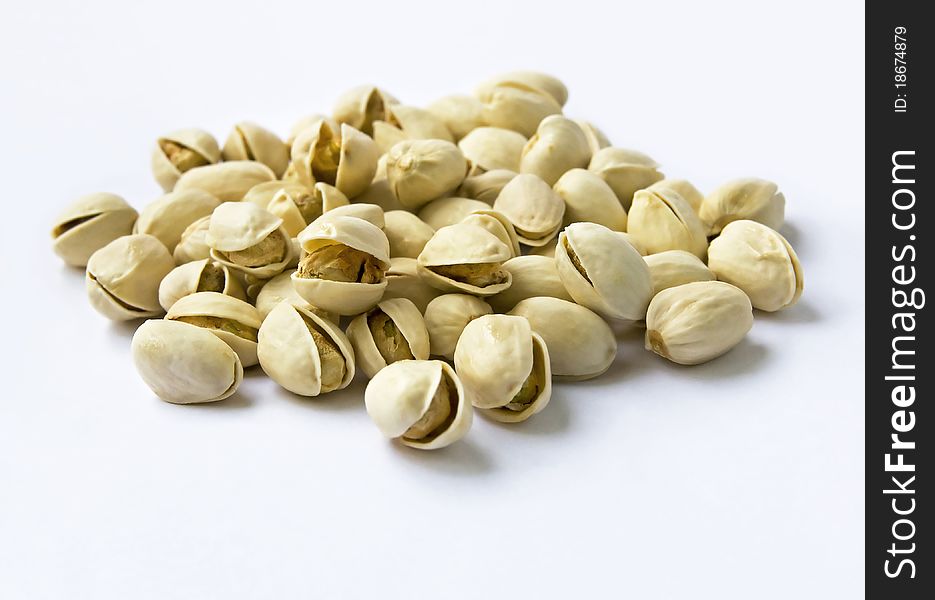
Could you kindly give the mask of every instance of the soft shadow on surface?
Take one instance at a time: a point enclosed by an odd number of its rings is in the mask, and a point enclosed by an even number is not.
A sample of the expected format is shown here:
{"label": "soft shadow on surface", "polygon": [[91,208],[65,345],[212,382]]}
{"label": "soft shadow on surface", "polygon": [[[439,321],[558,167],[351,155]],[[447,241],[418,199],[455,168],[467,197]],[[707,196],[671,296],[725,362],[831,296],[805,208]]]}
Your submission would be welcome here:
{"label": "soft shadow on surface", "polygon": [[814,323],[822,320],[823,316],[817,308],[806,300],[801,300],[792,306],[775,312],[768,312],[757,310],[755,313],[756,318],[771,322],[780,323]]}
{"label": "soft shadow on surface", "polygon": [[310,410],[324,412],[342,412],[356,410],[364,410],[363,396],[366,383],[359,379],[355,379],[347,388],[313,397],[300,396],[280,387],[276,392],[277,398],[284,399],[293,404]]}
{"label": "soft shadow on surface", "polygon": [[485,423],[517,435],[531,436],[554,435],[568,430],[571,422],[571,411],[566,397],[571,391],[570,386],[564,386],[557,390],[553,381],[552,394],[548,405],[540,412],[532,416],[525,421],[517,423],[503,423],[487,417],[475,410],[475,419],[482,419]]}
{"label": "soft shadow on surface", "polygon": [[678,375],[694,379],[712,380],[721,379],[750,374],[761,368],[768,359],[769,351],[766,345],[760,344],[745,339],[727,353],[709,362],[698,365],[680,365],[661,358],[657,362],[660,368]]}
{"label": "soft shadow on surface", "polygon": [[[138,327],[144,323],[146,319],[133,319],[135,320],[123,321],[108,321],[108,328],[109,332],[116,336],[123,338],[132,338]],[[93,316],[98,316],[96,312]]]}
{"label": "soft shadow on surface", "polygon": [[807,245],[805,242],[805,238],[798,226],[793,223],[785,222],[780,228],[779,232],[789,243],[793,248],[798,256],[802,256],[807,254]]}
{"label": "soft shadow on surface", "polygon": [[391,443],[394,453],[407,463],[439,473],[466,475],[480,475],[491,471],[494,467],[491,457],[472,441],[468,439],[462,439],[447,447],[441,449],[428,451],[416,449],[404,446],[395,442]]}

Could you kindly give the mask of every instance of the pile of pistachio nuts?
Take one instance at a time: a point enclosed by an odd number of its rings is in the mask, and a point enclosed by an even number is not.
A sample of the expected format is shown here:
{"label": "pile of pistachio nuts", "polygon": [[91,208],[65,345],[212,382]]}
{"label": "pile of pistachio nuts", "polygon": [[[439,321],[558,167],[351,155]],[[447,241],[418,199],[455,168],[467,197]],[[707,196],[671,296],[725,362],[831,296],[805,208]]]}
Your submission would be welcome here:
{"label": "pile of pistachio nuts", "polygon": [[62,214],[52,229],[54,251],[68,264],[86,268],[86,290],[93,309],[112,320],[143,320],[132,339],[132,358],[144,382],[164,401],[181,404],[220,401],[236,393],[245,369],[258,366],[281,387],[301,396],[317,396],[347,387],[359,371],[369,380],[364,397],[367,412],[384,436],[415,448],[434,450],[466,435],[475,409],[489,419],[510,423],[524,421],[548,407],[553,381],[597,378],[614,363],[618,345],[611,323],[622,322],[645,328],[645,348],[673,362],[691,366],[720,357],[740,342],[753,324],[753,310],[777,311],[795,304],[803,290],[803,273],[795,252],[777,229],[783,224],[785,199],[775,183],[751,177],[729,181],[705,195],[684,179],[666,179],[652,157],[613,145],[594,124],[562,115],[568,92],[562,81],[540,72],[506,72],[479,85],[473,95],[450,95],[424,108],[404,104],[381,88],[363,85],[340,96],[331,115],[314,114],[299,120],[285,138],[247,121],[235,125],[221,148],[211,133],[190,127],[156,139],[151,160],[153,175],[165,194],[138,212],[117,194],[97,193],[82,197]]}

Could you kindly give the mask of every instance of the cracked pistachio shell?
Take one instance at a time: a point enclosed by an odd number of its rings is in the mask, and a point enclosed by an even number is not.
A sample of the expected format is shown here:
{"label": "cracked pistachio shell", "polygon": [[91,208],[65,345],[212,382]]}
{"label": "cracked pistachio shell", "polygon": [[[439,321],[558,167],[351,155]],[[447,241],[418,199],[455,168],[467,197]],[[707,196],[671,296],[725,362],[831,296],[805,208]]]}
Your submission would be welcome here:
{"label": "cracked pistachio shell", "polygon": [[777,232],[758,222],[747,220],[730,222],[712,242],[709,250],[708,267],[719,280],[732,284],[745,292],[749,297],[754,307],[771,313],[795,304],[801,296],[804,288],[804,274],[796,253],[786,239]]}
{"label": "cracked pistachio shell", "polygon": [[340,129],[340,124],[330,117],[319,113],[314,113],[301,118],[294,123],[290,129],[290,132],[285,142],[290,149],[297,137],[305,130],[309,128],[316,127],[319,121],[325,121],[331,129],[336,131]]}
{"label": "cracked pistachio shell", "polygon": [[648,254],[646,250],[641,243],[628,233],[624,232],[617,232],[617,234],[629,243],[640,255],[644,257]]}
{"label": "cracked pistachio shell", "polygon": [[711,191],[702,201],[698,210],[700,218],[708,227],[711,235],[717,235],[728,223],[738,220],[753,220],[773,229],[779,229],[784,224],[785,198],[775,183],[758,178],[744,178],[728,182]]}
{"label": "cracked pistachio shell", "polygon": [[571,301],[552,297],[530,297],[519,302],[509,313],[526,318],[534,332],[542,337],[548,348],[552,375],[558,378],[575,381],[595,378],[607,371],[613,363],[617,352],[617,342],[613,330],[601,317],[592,311]]}
{"label": "cracked pistachio shell", "polygon": [[196,220],[183,231],[179,242],[175,247],[173,254],[175,262],[180,265],[193,261],[209,258],[210,254],[210,249],[205,241],[210,223],[210,215]]}
{"label": "cracked pistachio shell", "polygon": [[206,216],[210,216],[222,202],[209,193],[199,189],[192,189],[183,191],[167,193],[150,204],[142,210],[134,228],[134,233],[142,233],[152,235],[158,239],[172,252],[181,240],[183,232],[193,223]]}
{"label": "cracked pistachio shell", "polygon": [[255,204],[261,208],[266,209],[272,199],[281,191],[285,190],[292,195],[299,196],[312,193],[307,187],[296,181],[284,180],[275,180],[260,183],[249,189],[242,199],[242,202]]}
{"label": "cracked pistachio shell", "polygon": [[[543,410],[551,398],[551,373],[549,352],[543,339],[532,331],[529,321],[521,316],[490,314],[473,319],[464,329],[456,346],[454,357],[455,370],[461,378],[474,406],[487,416],[500,422],[520,422]],[[531,398],[519,404],[514,403],[514,399],[526,389],[527,383],[533,383]]]}
{"label": "cracked pistachio shell", "polygon": [[624,208],[629,210],[636,191],[644,189],[665,177],[658,169],[658,164],[650,157],[637,151],[614,147],[608,147],[600,150],[593,155],[587,169],[598,175],[607,182]]}
{"label": "cracked pistachio shell", "polygon": [[224,161],[250,160],[259,162],[270,168],[278,178],[282,176],[289,163],[289,149],[283,141],[274,133],[254,123],[245,121],[236,124],[226,140],[222,150],[222,156]]}
{"label": "cracked pistachio shell", "polygon": [[424,311],[424,318],[430,341],[431,356],[441,356],[449,360],[453,360],[455,348],[462,332],[468,323],[481,316],[494,313],[492,307],[486,302],[478,297],[466,294],[452,293],[438,296],[428,303]]}
{"label": "cracked pistachio shell", "polygon": [[[365,391],[365,403],[368,414],[384,436],[416,449],[425,450],[437,449],[450,445],[463,437],[470,428],[473,416],[473,408],[466,394],[459,377],[449,365],[440,361],[414,360],[402,360],[394,363],[383,369],[369,382]],[[424,429],[431,426],[435,428],[425,433]]]}
{"label": "cracked pistachio shell", "polygon": [[562,107],[567,102],[568,94],[567,87],[556,77],[541,72],[521,70],[501,74],[492,78],[481,84],[480,89],[507,84],[518,83],[535,88],[549,95]]}
{"label": "cracked pistachio shell", "polygon": [[261,318],[265,320],[266,316],[279,304],[287,301],[299,305],[332,322],[338,324],[340,317],[337,313],[325,311],[311,305],[307,305],[304,299],[298,295],[292,282],[291,276],[294,271],[286,271],[267,281],[258,292],[255,305],[260,314]]}
{"label": "cracked pistachio shell", "polygon": [[653,291],[654,295],[665,289],[697,281],[710,281],[715,279],[714,275],[698,257],[688,252],[681,250],[669,250],[643,257],[648,266],[653,285]]}
{"label": "cracked pistachio shell", "polygon": [[440,140],[405,140],[393,146],[387,154],[387,179],[394,195],[405,208],[417,209],[431,201],[457,188],[464,179],[467,168],[467,163],[460,149],[451,142]]}
{"label": "cracked pistachio shell", "polygon": [[132,338],[131,349],[134,363],[143,381],[162,400],[177,404],[205,403],[223,400],[236,392],[243,379],[243,367],[238,356],[227,344],[205,329],[182,322],[158,319],[145,321],[137,330]]}
{"label": "cracked pistachio shell", "polygon": [[418,264],[416,259],[401,257],[395,257],[390,259],[390,266],[385,273],[387,285],[382,299],[399,298],[406,298],[412,301],[420,311],[424,312],[428,304],[435,298],[442,294],[443,292],[427,283],[418,273]]}
{"label": "cracked pistachio shell", "polygon": [[367,189],[361,194],[355,198],[355,203],[364,203],[373,204],[381,207],[384,211],[399,210],[407,210],[399,201],[394,194],[387,179],[385,177],[375,179]]}
{"label": "cracked pistachio shell", "polygon": [[179,179],[174,188],[175,192],[197,189],[203,190],[213,195],[222,202],[240,202],[248,191],[259,183],[276,180],[276,176],[271,169],[260,163],[252,161],[232,161],[194,168],[184,173]]}
{"label": "cracked pistachio shell", "polygon": [[[354,318],[348,326],[346,334],[354,350],[357,365],[368,378],[373,378],[380,370],[397,361],[410,359],[425,360],[429,359],[429,335],[422,314],[412,301],[404,298],[384,299],[376,307]],[[389,337],[385,327],[390,327],[398,333],[402,343],[397,347],[395,336]],[[385,319],[384,324],[374,321],[375,317]],[[392,352],[397,352],[397,357],[393,359]]]}
{"label": "cracked pistachio shell", "polygon": [[482,84],[475,93],[483,106],[482,119],[489,125],[515,131],[527,137],[534,134],[540,122],[549,115],[561,114],[563,107],[550,95],[537,88],[520,82],[510,81],[491,85]]}
{"label": "cracked pistachio shell", "polygon": [[593,223],[576,223],[569,226],[560,234],[555,255],[556,268],[566,289],[576,302],[606,317],[634,321],[643,320],[652,294],[652,284],[648,267],[640,254],[619,233]]}
{"label": "cracked pistachio shell", "polygon": [[485,126],[474,129],[458,142],[458,146],[471,167],[471,175],[476,175],[495,170],[507,170],[515,173],[519,172],[523,150],[528,140],[521,134],[504,128],[490,127]]}
{"label": "cracked pistachio shell", "polygon": [[689,204],[697,214],[704,199],[703,194],[692,184],[688,181],[683,179],[673,179],[665,178],[651,185],[647,189],[651,190],[668,189],[675,192],[689,203]]}
{"label": "cracked pistachio shell", "polygon": [[466,177],[457,191],[457,196],[470,198],[482,201],[489,205],[493,204],[503,187],[513,179],[517,174],[516,172],[503,169],[497,169],[490,171],[486,171],[480,174]]}
{"label": "cracked pistachio shell", "polygon": [[163,278],[159,285],[158,292],[159,303],[166,312],[181,298],[195,293],[208,291],[217,292],[242,300],[246,300],[246,296],[240,281],[228,266],[206,259],[202,259],[185,263],[176,267]]}
{"label": "cracked pistachio shell", "polygon": [[165,192],[171,191],[183,173],[198,167],[218,163],[221,155],[217,142],[211,134],[203,130],[194,128],[189,128],[175,131],[156,140],[151,157],[151,168],[155,179]]}
{"label": "cracked pistachio shell", "polygon": [[263,319],[255,307],[243,300],[217,292],[205,291],[184,296],[172,305],[165,318],[171,320],[185,322],[208,330],[231,347],[239,357],[244,369],[257,364],[257,333]]}
{"label": "cracked pistachio shell", "polygon": [[591,158],[591,151],[585,134],[575,122],[560,115],[552,115],[545,118],[539,123],[536,133],[530,137],[523,150],[520,163],[520,172],[537,175],[549,185],[554,185],[564,173],[572,169],[586,168]]}
{"label": "cracked pistachio shell", "polygon": [[348,204],[332,208],[312,223],[317,224],[339,217],[353,217],[364,220],[381,229],[385,228],[385,214],[382,208],[378,205],[362,203],[355,201],[355,204]]}
{"label": "cracked pistachio shell", "polygon": [[394,145],[400,141],[408,139],[437,139],[454,142],[454,138],[445,123],[434,114],[424,109],[400,104],[388,106],[385,120],[373,121],[373,139],[383,152],[387,152]]}
{"label": "cracked pistachio shell", "polygon": [[[251,203],[231,202],[220,205],[211,216],[205,242],[211,249],[210,255],[213,260],[260,280],[267,279],[280,273],[296,259],[296,248],[282,225],[282,219]],[[277,261],[251,266],[236,263],[231,257],[231,253],[243,251],[261,244],[277,231],[282,242],[282,258]],[[248,287],[247,293],[252,296]]]}
{"label": "cracked pistachio shell", "polygon": [[435,229],[426,223],[417,216],[405,210],[391,210],[384,214],[385,222],[384,231],[389,241],[391,257],[400,257],[417,258],[428,241],[434,235]]}
{"label": "cracked pistachio shell", "polygon": [[455,141],[459,140],[464,137],[471,131],[476,128],[484,125],[482,113],[483,106],[477,98],[467,95],[454,94],[443,97],[430,104],[426,110],[432,114],[446,126]]}
{"label": "cracked pistachio shell", "polygon": [[[512,257],[512,251],[502,241],[485,229],[473,224],[460,223],[439,229],[427,243],[417,259],[419,275],[430,285],[445,292],[463,292],[481,296],[489,296],[507,289],[511,283],[511,275],[502,269],[502,263]],[[460,268],[466,274],[458,280],[444,272],[450,268]]]}
{"label": "cracked pistachio shell", "polygon": [[279,385],[296,394],[312,397],[347,387],[355,375],[355,356],[349,341],[337,325],[321,317],[307,307],[289,302],[280,302],[266,317],[259,329],[257,353],[259,362],[264,372]]}
{"label": "cracked pistachio shell", "polygon": [[611,146],[609,139],[600,129],[590,122],[585,120],[576,119],[575,121],[583,131],[587,140],[592,155],[604,148]]}
{"label": "cracked pistachio shell", "polygon": [[630,237],[638,241],[650,255],[668,250],[686,250],[702,259],[706,258],[708,245],[706,229],[697,215],[683,198],[671,189],[662,188],[653,190],[641,190],[636,192],[628,216],[627,232]]}
{"label": "cracked pistachio shell", "polygon": [[664,290],[655,296],[649,306],[646,317],[645,348],[678,364],[693,365],[709,361],[727,352],[742,340],[753,324],[752,306],[747,296],[739,289],[727,283],[716,281],[705,281],[685,284]]}
{"label": "cracked pistachio shell", "polygon": [[385,121],[387,117],[387,108],[400,102],[386,91],[371,85],[362,85],[351,89],[341,95],[338,99],[333,110],[333,119],[340,123],[346,123],[368,135],[373,135],[373,123],[378,120]]}
{"label": "cracked pistachio shell", "polygon": [[92,307],[107,318],[115,321],[128,320],[161,315],[163,310],[159,303],[158,290],[160,282],[176,266],[165,246],[155,237],[144,234],[135,234],[117,238],[92,254],[88,261],[86,275],[86,289]]}
{"label": "cracked pistachio shell", "polygon": [[351,199],[366,191],[375,175],[380,152],[377,146],[369,136],[346,124],[342,124],[340,130],[332,129],[326,121],[319,121],[317,125],[303,131],[291,145],[291,159],[297,180],[310,188],[317,182],[323,182],[334,186]]}
{"label": "cracked pistachio shell", "polygon": [[84,267],[93,253],[117,238],[130,234],[138,215],[136,210],[129,206],[122,197],[108,193],[94,193],[80,198],[68,207],[59,215],[51,232],[54,252],[67,264],[73,266]]}
{"label": "cracked pistachio shell", "polygon": [[490,205],[478,200],[458,197],[448,197],[434,200],[423,206],[417,214],[420,219],[436,230],[442,227],[458,223],[475,211],[489,209]]}
{"label": "cracked pistachio shell", "polygon": [[574,300],[566,289],[560,278],[553,258],[533,255],[512,257],[502,267],[512,275],[512,285],[506,290],[487,299],[490,304],[498,313],[507,312],[514,308],[518,303],[526,299],[536,297],[552,297],[570,301]]}
{"label": "cracked pistachio shell", "polygon": [[530,174],[520,174],[505,185],[492,208],[504,214],[514,226],[520,242],[530,246],[541,246],[553,239],[562,225],[565,208],[565,204],[561,197],[553,191],[550,185],[537,176]]}
{"label": "cracked pistachio shell", "polygon": [[498,211],[487,208],[476,210],[462,219],[461,223],[471,224],[476,225],[486,230],[494,235],[504,243],[511,250],[512,256],[520,256],[521,250],[515,228],[506,216],[502,213]]}
{"label": "cracked pistachio shell", "polygon": [[553,190],[566,203],[562,226],[577,222],[595,222],[615,231],[625,231],[627,227],[627,213],[608,184],[596,174],[585,169],[577,168],[566,171],[554,185]]}
{"label": "cracked pistachio shell", "polygon": [[309,224],[319,218],[325,213],[350,204],[347,197],[336,188],[327,184],[319,182],[311,189],[298,194],[291,190],[281,189],[271,200],[266,207],[270,213],[283,219],[283,226],[290,237],[295,237]]}

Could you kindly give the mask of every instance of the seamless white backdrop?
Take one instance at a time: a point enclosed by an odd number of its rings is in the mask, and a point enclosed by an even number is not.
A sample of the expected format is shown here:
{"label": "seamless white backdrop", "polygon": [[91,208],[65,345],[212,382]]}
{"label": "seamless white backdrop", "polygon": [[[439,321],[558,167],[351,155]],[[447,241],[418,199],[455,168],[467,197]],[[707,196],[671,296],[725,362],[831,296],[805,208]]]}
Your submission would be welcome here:
{"label": "seamless white backdrop", "polygon": [[[29,2],[6,10],[0,26],[3,205],[3,393],[0,403],[0,597],[21,599],[399,598],[406,597],[853,598],[863,589],[863,6],[854,2],[485,2],[89,2]],[[506,427],[478,419],[466,442],[430,455],[398,448],[382,440],[362,409],[360,380],[345,392],[314,400],[291,396],[253,372],[236,398],[215,406],[176,407],[156,400],[133,371],[128,349],[132,327],[107,323],[85,303],[82,273],[63,267],[50,250],[48,231],[57,212],[79,194],[108,189],[141,206],[159,195],[148,169],[149,144],[163,131],[196,124],[224,137],[233,122],[250,118],[284,134],[297,116],[329,109],[338,93],[361,82],[378,83],[412,105],[463,90],[493,73],[530,67],[558,74],[572,91],[566,113],[593,120],[619,145],[643,150],[658,160],[667,174],[687,178],[705,190],[731,177],[755,175],[778,181],[788,198],[788,236],[805,264],[806,292],[799,306],[777,315],[759,315],[748,340],[720,361],[682,369],[643,351],[638,334],[624,332],[616,366],[603,379],[557,387],[549,409],[520,427]]]}

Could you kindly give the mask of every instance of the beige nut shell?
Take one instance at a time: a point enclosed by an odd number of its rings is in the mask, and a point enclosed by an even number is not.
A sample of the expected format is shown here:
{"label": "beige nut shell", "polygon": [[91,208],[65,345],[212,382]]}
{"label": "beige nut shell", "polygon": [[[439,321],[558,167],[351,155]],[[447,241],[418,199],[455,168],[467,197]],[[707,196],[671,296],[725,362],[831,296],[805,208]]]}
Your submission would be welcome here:
{"label": "beige nut shell", "polygon": [[[197,292],[203,271],[212,262],[209,258],[185,263],[176,267],[165,276],[160,283],[158,292],[159,302],[163,309],[167,311],[181,298]],[[225,265],[219,263],[215,263],[224,272],[224,287],[221,293],[242,300],[246,300],[246,295],[240,280],[233,275],[233,271]]]}
{"label": "beige nut shell", "polygon": [[465,179],[457,191],[457,195],[463,197],[471,198],[482,201],[492,206],[503,187],[517,175],[516,172],[504,169],[496,169],[469,176]]}
{"label": "beige nut shell", "polygon": [[444,277],[429,269],[429,267],[451,265],[497,263],[502,263],[512,257],[512,250],[499,239],[488,231],[476,225],[464,223],[460,223],[438,229],[418,257],[419,274],[429,284],[443,291],[456,292],[464,292],[484,296],[496,294],[508,288],[511,282],[509,272],[504,282],[482,287],[472,285]]}
{"label": "beige nut shell", "polygon": [[665,188],[640,190],[635,193],[628,217],[627,233],[641,245],[650,255],[668,250],[686,250],[703,260],[707,255],[707,229],[687,201],[671,189]]}
{"label": "beige nut shell", "polygon": [[373,126],[373,139],[383,152],[388,151],[393,145],[405,139],[436,139],[454,142],[454,138],[445,123],[433,113],[425,109],[401,104],[394,104],[386,107],[386,119],[374,121]]}
{"label": "beige nut shell", "polygon": [[169,251],[173,252],[180,241],[183,233],[191,224],[206,216],[210,216],[222,202],[206,191],[198,189],[180,191],[167,193],[151,203],[140,212],[139,217],[134,228],[134,232],[152,235],[164,243]]}
{"label": "beige nut shell", "polygon": [[276,180],[275,174],[266,166],[260,163],[252,161],[232,161],[194,168],[186,172],[180,177],[173,190],[177,192],[192,189],[201,189],[213,195],[223,202],[240,202],[248,191],[259,183]]}
{"label": "beige nut shell", "polygon": [[222,149],[222,156],[224,161],[245,160],[253,160],[264,164],[271,169],[277,178],[281,178],[289,163],[289,151],[285,143],[274,133],[252,122],[245,121],[236,124],[227,139]]}
{"label": "beige nut shell", "polygon": [[536,175],[528,174],[519,174],[505,185],[494,203],[493,208],[506,216],[514,226],[520,242],[530,246],[539,246],[547,244],[561,228],[565,209],[565,203],[548,184]]}
{"label": "beige nut shell", "polygon": [[390,265],[385,274],[387,283],[382,299],[399,298],[409,298],[423,314],[430,301],[442,294],[442,291],[430,285],[419,275],[417,259],[403,257],[395,257],[390,259]]}
{"label": "beige nut shell", "polygon": [[[283,226],[290,237],[295,237],[308,225],[296,202],[297,195],[291,190],[282,189],[272,197],[266,208],[268,212],[283,219]],[[327,212],[350,205],[347,197],[336,188],[322,182],[317,182],[310,193],[320,201],[323,215]]]}
{"label": "beige nut shell", "polygon": [[538,88],[516,81],[506,81],[490,85],[482,84],[476,91],[476,95],[483,106],[482,116],[484,121],[490,125],[516,131],[528,137],[534,134],[538,125],[546,116],[562,113],[562,106],[549,94]]}
{"label": "beige nut shell", "polygon": [[237,202],[229,202],[221,205],[212,214],[205,240],[208,246],[214,250],[223,252],[240,251],[257,244],[282,226],[282,219],[263,209],[251,203]]}
{"label": "beige nut shell", "polygon": [[612,189],[623,207],[629,211],[635,191],[644,189],[665,177],[658,169],[658,164],[646,154],[633,150],[615,147],[606,147],[593,154],[587,169],[603,178]]}
{"label": "beige nut shell", "polygon": [[432,356],[442,356],[449,360],[453,360],[455,348],[463,330],[471,321],[481,316],[494,313],[492,307],[482,299],[468,294],[452,293],[439,296],[430,301],[424,311],[424,318],[430,341],[430,348]]}
{"label": "beige nut shell", "polygon": [[507,170],[515,173],[519,172],[523,150],[528,140],[525,136],[517,132],[502,128],[485,126],[474,129],[458,142],[458,146],[471,166],[474,175],[493,170]]}
{"label": "beige nut shell", "polygon": [[550,115],[539,123],[536,133],[529,139],[522,152],[520,166],[520,173],[530,173],[538,176],[550,185],[554,185],[564,173],[572,169],[587,167],[591,157],[591,150],[586,136],[577,123],[560,115]]}
{"label": "beige nut shell", "polygon": [[368,317],[375,311],[379,310],[386,314],[395,325],[408,344],[412,356],[418,360],[428,360],[430,348],[429,335],[422,314],[412,301],[404,298],[384,299],[374,308],[354,318],[348,326],[346,334],[354,350],[358,368],[369,378],[373,378],[376,373],[388,365],[378,349],[368,324]]}
{"label": "beige nut shell", "polygon": [[95,193],[81,197],[65,209],[57,218],[51,233],[53,240],[53,251],[70,266],[85,267],[88,260],[93,253],[118,237],[130,234],[137,217],[137,212],[122,197],[108,193]]}
{"label": "beige nut shell", "polygon": [[665,289],[697,281],[710,281],[715,279],[715,275],[711,271],[698,257],[688,252],[680,250],[670,250],[643,257],[649,268],[653,285],[654,295]]}
{"label": "beige nut shell", "polygon": [[702,221],[706,224],[711,235],[717,235],[728,223],[738,220],[753,220],[777,230],[783,225],[785,212],[785,197],[778,189],[777,183],[757,178],[743,178],[730,181],[714,189],[702,200],[697,210]]}
{"label": "beige nut shell", "polygon": [[100,313],[111,320],[127,320],[160,315],[163,311],[158,300],[158,288],[161,281],[176,265],[163,244],[153,236],[141,234],[119,237],[94,253],[88,261],[86,276],[86,288],[91,305]]}
{"label": "beige nut shell", "polygon": [[317,182],[312,166],[315,150],[319,143],[331,143],[336,137],[340,147],[334,182],[325,181],[332,184],[350,199],[355,198],[368,188],[375,175],[380,152],[378,147],[370,137],[346,123],[342,124],[339,131],[333,130],[327,121],[320,121],[314,126],[301,133],[294,141],[290,152],[292,164],[301,183],[310,187]]}
{"label": "beige nut shell", "polygon": [[311,305],[306,305],[306,301],[296,292],[291,278],[293,271],[288,271],[280,274],[267,281],[257,294],[255,305],[263,320],[279,304],[286,301],[303,306],[307,309],[332,322],[338,324],[340,317],[337,313],[328,312]]}
{"label": "beige nut shell", "polygon": [[498,312],[506,312],[510,310],[523,300],[534,297],[544,296],[573,301],[572,297],[565,288],[558,273],[554,259],[549,257],[533,255],[526,255],[513,258],[504,263],[503,268],[512,274],[512,282],[509,288],[487,299],[490,305]]}
{"label": "beige nut shell", "polygon": [[611,146],[609,139],[596,125],[588,121],[580,119],[576,119],[575,121],[583,131],[587,140],[592,155],[602,149]]}
{"label": "beige nut shell", "polygon": [[210,216],[205,216],[189,225],[183,232],[178,243],[173,252],[173,256],[176,264],[181,264],[210,257],[210,248],[205,241],[210,223]]}
{"label": "beige nut shell", "polygon": [[550,95],[559,105],[564,106],[568,98],[568,90],[564,83],[554,76],[540,72],[528,70],[519,70],[500,74],[491,78],[480,85],[480,89],[492,87],[505,84],[518,83],[535,88]]}
{"label": "beige nut shell", "polygon": [[484,125],[482,113],[483,107],[479,100],[470,95],[456,94],[443,97],[429,104],[426,109],[442,122],[447,128],[455,141],[459,140],[476,128]]}
{"label": "beige nut shell", "polygon": [[627,213],[608,184],[596,174],[585,169],[576,168],[566,171],[554,185],[553,189],[565,203],[565,210],[562,223],[563,227],[576,222],[590,222],[597,223],[616,231],[627,231]]}
{"label": "beige nut shell", "polygon": [[333,109],[333,119],[340,123],[346,123],[368,135],[373,133],[373,120],[385,120],[387,107],[398,103],[397,99],[386,91],[372,85],[361,85],[348,90],[339,97]]}
{"label": "beige nut shell", "polygon": [[501,212],[491,209],[477,209],[462,219],[461,223],[476,225],[486,230],[494,235],[504,243],[511,251],[513,257],[521,255],[520,243],[515,228],[508,218]]}
{"label": "beige nut shell", "polygon": [[668,189],[673,191],[686,200],[695,212],[698,213],[705,196],[691,183],[685,179],[665,178],[651,185],[647,189],[651,190]]}
{"label": "beige nut shell", "polygon": [[417,216],[405,210],[391,210],[384,213],[385,222],[384,231],[388,239],[390,248],[390,257],[395,258],[400,257],[417,258],[428,241],[434,235],[435,229],[426,223]]}
{"label": "beige nut shell", "polygon": [[[259,329],[263,320],[256,308],[244,300],[216,292],[197,292],[181,298],[172,305],[165,316],[166,320],[176,320],[182,317],[193,317],[204,316],[231,320],[254,329]],[[257,353],[257,342],[220,329],[205,328],[230,346],[237,354],[244,368],[258,364]]]}
{"label": "beige nut shell", "polygon": [[151,168],[155,179],[165,192],[171,191],[182,174],[164,153],[160,145],[161,141],[170,141],[196,152],[211,164],[218,163],[222,157],[216,140],[209,132],[195,128],[188,128],[175,131],[157,139],[151,154]]}
{"label": "beige nut shell", "polygon": [[458,223],[474,211],[490,209],[490,205],[478,200],[458,197],[447,197],[431,201],[419,210],[418,217],[424,222],[436,230],[442,227]]}
{"label": "beige nut shell", "polygon": [[467,171],[467,162],[460,149],[451,142],[442,140],[405,140],[396,144],[387,152],[386,159],[387,180],[394,195],[404,207],[415,210],[455,189],[462,183]]}
{"label": "beige nut shell", "polygon": [[355,201],[356,203],[333,207],[312,223],[317,226],[320,223],[339,217],[355,217],[368,222],[380,229],[385,228],[385,219],[384,210],[379,206],[374,204],[362,203]]}

